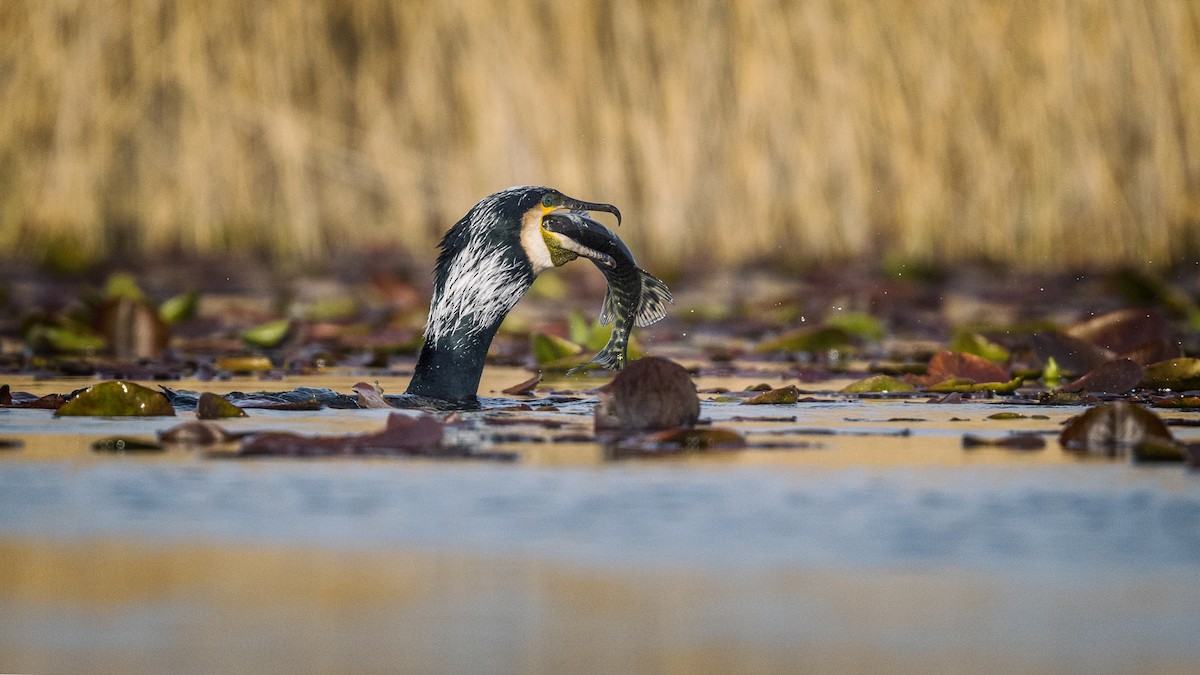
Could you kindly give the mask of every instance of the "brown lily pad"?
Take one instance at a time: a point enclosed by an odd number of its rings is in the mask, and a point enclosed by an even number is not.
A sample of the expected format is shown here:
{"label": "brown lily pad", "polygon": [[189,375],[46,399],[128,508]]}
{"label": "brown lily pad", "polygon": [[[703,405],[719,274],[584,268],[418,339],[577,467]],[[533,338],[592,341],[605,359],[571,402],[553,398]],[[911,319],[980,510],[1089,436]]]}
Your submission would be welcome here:
{"label": "brown lily pad", "polygon": [[1167,323],[1163,314],[1155,309],[1124,309],[1106,313],[1075,324],[1064,329],[1063,334],[1086,341],[1113,354],[1129,352],[1148,342],[1162,340],[1166,337]]}
{"label": "brown lily pad", "polygon": [[1131,360],[1127,359],[1118,359],[1103,363],[1087,373],[1082,377],[1060,388],[1061,391],[1072,392],[1101,392],[1115,394],[1127,393],[1135,388],[1143,378],[1144,368]]}
{"label": "brown lily pad", "polygon": [[1069,420],[1059,436],[1059,442],[1065,449],[1093,454],[1113,455],[1122,453],[1142,442],[1152,438],[1173,442],[1173,436],[1163,421],[1154,413],[1137,405],[1120,401],[1097,405]]}
{"label": "brown lily pad", "polygon": [[930,361],[927,374],[923,381],[930,384],[941,382],[950,379],[968,380],[978,383],[1008,382],[1011,378],[1009,371],[982,357],[972,354],[948,351],[942,351],[934,355]]}
{"label": "brown lily pad", "polygon": [[175,411],[167,397],[159,392],[131,382],[116,380],[99,383],[89,388],[60,407],[55,414],[59,416],[175,416]]}

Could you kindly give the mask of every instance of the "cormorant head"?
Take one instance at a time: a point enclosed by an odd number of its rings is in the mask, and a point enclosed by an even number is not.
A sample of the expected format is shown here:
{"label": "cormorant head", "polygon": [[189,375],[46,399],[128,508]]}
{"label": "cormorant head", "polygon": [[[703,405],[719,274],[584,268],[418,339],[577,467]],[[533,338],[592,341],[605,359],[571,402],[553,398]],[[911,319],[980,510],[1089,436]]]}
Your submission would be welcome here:
{"label": "cormorant head", "polygon": [[620,224],[621,213],[611,204],[588,202],[573,198],[551,188],[540,186],[522,186],[507,189],[484,198],[447,232],[440,245],[442,249],[437,262],[434,292],[426,332],[427,342],[451,339],[456,343],[485,334],[488,341],[501,320],[542,271],[565,263],[576,256],[554,245],[558,237],[543,228],[543,218],[557,212],[603,211],[613,214]]}

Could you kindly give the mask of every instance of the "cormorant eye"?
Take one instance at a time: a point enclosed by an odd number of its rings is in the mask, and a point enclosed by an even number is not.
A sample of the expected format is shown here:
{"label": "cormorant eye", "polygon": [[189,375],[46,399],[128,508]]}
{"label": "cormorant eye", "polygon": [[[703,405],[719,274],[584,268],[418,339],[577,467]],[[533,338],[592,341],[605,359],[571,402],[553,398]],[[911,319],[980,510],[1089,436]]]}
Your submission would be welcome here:
{"label": "cormorant eye", "polygon": [[559,206],[562,201],[560,196],[554,193],[547,193],[541,200],[542,205],[547,208],[553,208]]}

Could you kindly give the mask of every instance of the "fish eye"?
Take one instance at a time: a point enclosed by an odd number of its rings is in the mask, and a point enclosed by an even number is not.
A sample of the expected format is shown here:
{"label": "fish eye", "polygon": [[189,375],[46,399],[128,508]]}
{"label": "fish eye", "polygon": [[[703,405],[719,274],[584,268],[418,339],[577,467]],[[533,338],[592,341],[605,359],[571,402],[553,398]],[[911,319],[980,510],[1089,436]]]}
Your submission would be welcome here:
{"label": "fish eye", "polygon": [[542,197],[541,204],[547,208],[553,208],[561,205],[562,201],[561,196],[555,193],[547,193]]}

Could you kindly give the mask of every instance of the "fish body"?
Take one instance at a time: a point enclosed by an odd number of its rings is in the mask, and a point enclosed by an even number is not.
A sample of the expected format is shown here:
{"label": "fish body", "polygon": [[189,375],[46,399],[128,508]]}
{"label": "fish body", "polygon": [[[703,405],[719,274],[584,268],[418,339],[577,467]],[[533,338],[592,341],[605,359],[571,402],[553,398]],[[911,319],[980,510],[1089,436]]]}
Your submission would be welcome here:
{"label": "fish body", "polygon": [[[549,214],[543,221],[542,227],[547,233],[547,244],[558,249],[560,256],[585,257],[592,261],[607,279],[608,287],[599,319],[601,325],[613,324],[611,337],[603,349],[587,363],[598,363],[606,369],[619,370],[626,365],[630,332],[633,326],[644,327],[664,318],[666,305],[674,302],[670,292],[664,283],[638,266],[627,246],[608,228],[580,211]],[[582,365],[567,373],[580,369]]]}

